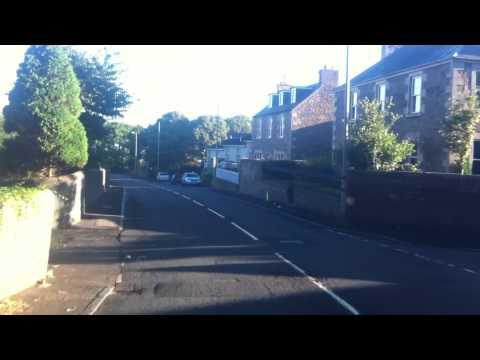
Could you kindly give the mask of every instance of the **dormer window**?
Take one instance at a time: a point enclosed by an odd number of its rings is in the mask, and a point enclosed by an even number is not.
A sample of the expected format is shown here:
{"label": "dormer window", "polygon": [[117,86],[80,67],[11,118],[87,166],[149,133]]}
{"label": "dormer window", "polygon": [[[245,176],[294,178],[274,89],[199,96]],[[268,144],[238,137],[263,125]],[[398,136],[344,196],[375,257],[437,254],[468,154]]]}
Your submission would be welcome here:
{"label": "dormer window", "polygon": [[291,91],[291,104],[294,104],[296,101],[296,88],[292,88]]}
{"label": "dormer window", "polygon": [[279,95],[279,106],[282,106],[284,103],[284,92],[280,92]]}

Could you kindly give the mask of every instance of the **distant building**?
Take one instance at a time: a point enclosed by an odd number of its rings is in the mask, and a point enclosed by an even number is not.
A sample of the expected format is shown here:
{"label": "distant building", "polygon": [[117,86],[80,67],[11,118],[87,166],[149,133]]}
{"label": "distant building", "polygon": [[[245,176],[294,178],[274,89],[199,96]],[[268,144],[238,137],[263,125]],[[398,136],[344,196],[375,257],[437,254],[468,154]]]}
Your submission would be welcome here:
{"label": "distant building", "polygon": [[[416,145],[416,151],[409,161],[418,164],[422,170],[444,172],[453,171],[454,158],[448,152],[438,131],[444,118],[448,115],[448,110],[454,100],[459,99],[467,92],[479,93],[480,87],[480,45],[384,45],[382,51],[382,60],[355,77],[351,80],[350,119],[357,119],[359,101],[364,98],[377,99],[384,104],[389,98],[394,102],[391,110],[403,116],[393,128],[401,138],[411,140]],[[343,85],[336,89],[336,123],[332,144],[337,165],[341,164],[341,150],[344,131],[343,122],[345,89]],[[477,131],[476,139],[474,143],[473,160],[474,169],[478,170],[480,163],[480,132]]]}
{"label": "distant building", "polygon": [[236,169],[240,160],[249,158],[249,150],[247,143],[251,138],[251,134],[241,134],[223,141],[219,147],[213,147],[207,148],[207,158],[206,167],[211,168],[223,167]]}

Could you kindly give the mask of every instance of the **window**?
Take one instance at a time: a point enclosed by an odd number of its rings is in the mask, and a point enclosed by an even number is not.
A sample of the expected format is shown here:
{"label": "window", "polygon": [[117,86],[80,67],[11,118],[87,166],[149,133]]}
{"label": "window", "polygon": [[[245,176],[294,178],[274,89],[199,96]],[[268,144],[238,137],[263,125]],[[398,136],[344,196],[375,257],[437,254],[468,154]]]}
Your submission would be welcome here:
{"label": "window", "polygon": [[279,106],[282,106],[284,102],[284,94],[285,93],[281,92],[279,94]]}
{"label": "window", "polygon": [[269,138],[269,140],[272,136],[272,117],[269,117],[268,120],[267,127],[268,125],[267,132],[267,138]]}
{"label": "window", "polygon": [[350,113],[351,119],[356,120],[357,118],[357,109],[358,97],[358,93],[357,91],[353,91],[352,93],[351,106],[351,115]]}
{"label": "window", "polygon": [[477,95],[477,99],[480,100],[480,71],[475,71],[473,72],[472,73],[472,77],[476,78],[474,79],[472,79],[472,84],[474,84],[475,88],[471,90]]}
{"label": "window", "polygon": [[472,174],[476,175],[480,174],[480,139],[478,140],[474,140],[473,149],[473,159],[472,170]]}
{"label": "window", "polygon": [[292,88],[291,91],[291,104],[294,104],[296,101],[296,88]]}
{"label": "window", "polygon": [[376,88],[376,99],[380,102],[381,110],[383,111],[385,110],[386,92],[386,84],[378,84]]}
{"label": "window", "polygon": [[262,158],[262,151],[255,151],[254,156],[255,159],[257,160],[261,160]]}
{"label": "window", "polygon": [[280,118],[279,131],[279,138],[283,138],[284,136],[285,119],[285,118],[284,114],[280,114]]}
{"label": "window", "polygon": [[273,106],[273,94],[269,95],[269,108],[272,108]]}
{"label": "window", "polygon": [[421,109],[421,101],[422,83],[422,79],[420,75],[418,76],[414,76],[411,78],[410,89],[410,113],[420,113]]}
{"label": "window", "polygon": [[262,120],[261,118],[257,118],[257,134],[256,138],[259,139],[263,138],[262,137]]}

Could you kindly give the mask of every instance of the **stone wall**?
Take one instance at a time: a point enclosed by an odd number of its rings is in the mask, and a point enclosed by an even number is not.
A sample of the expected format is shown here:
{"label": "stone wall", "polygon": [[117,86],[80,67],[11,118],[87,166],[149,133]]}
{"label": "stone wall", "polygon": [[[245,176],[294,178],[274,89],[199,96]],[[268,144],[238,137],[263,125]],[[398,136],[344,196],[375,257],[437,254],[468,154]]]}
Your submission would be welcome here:
{"label": "stone wall", "polygon": [[16,206],[11,202],[1,203],[2,209],[0,232],[0,299],[5,298],[33,285],[45,277],[48,267],[49,254],[52,230],[54,226],[55,196],[50,190],[44,190],[35,195],[32,201],[27,204],[22,212],[18,213]]}
{"label": "stone wall", "polygon": [[435,236],[447,230],[464,231],[480,231],[480,224],[477,211],[480,200],[480,176],[464,176],[453,174],[429,173],[404,173],[400,172],[390,173],[351,171],[347,178],[347,192],[348,202],[347,219],[350,223],[358,225],[390,226],[426,229],[434,229],[430,236]]}

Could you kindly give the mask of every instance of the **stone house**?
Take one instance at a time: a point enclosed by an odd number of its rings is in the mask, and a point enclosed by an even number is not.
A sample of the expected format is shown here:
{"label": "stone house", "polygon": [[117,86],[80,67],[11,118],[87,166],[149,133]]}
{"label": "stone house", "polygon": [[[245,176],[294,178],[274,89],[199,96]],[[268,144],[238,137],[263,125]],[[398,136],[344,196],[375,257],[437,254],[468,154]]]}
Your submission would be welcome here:
{"label": "stone house", "polygon": [[[480,90],[480,45],[383,45],[381,60],[351,80],[350,117],[354,121],[358,115],[358,105],[360,100],[366,98],[379,100],[383,104],[390,99],[393,103],[392,111],[402,116],[394,128],[401,138],[413,141],[417,150],[408,161],[415,163],[424,171],[445,172],[454,172],[454,158],[448,151],[439,133],[441,122],[448,114],[449,109],[454,101],[461,98],[467,92]],[[344,85],[336,88],[336,118],[333,135],[332,146],[336,164],[341,165],[341,152],[344,130],[344,112],[345,90]],[[474,170],[478,173],[480,162],[480,132],[477,131],[473,154]]]}
{"label": "stone house", "polygon": [[281,160],[287,159],[292,160],[313,158],[330,152],[331,148],[332,129],[335,117],[335,89],[338,84],[338,71],[324,68],[319,73],[319,81],[313,85],[305,86],[293,86],[282,83],[278,85],[277,92],[269,95],[269,104],[254,116],[252,122],[252,140],[248,145],[250,149],[250,159]]}

